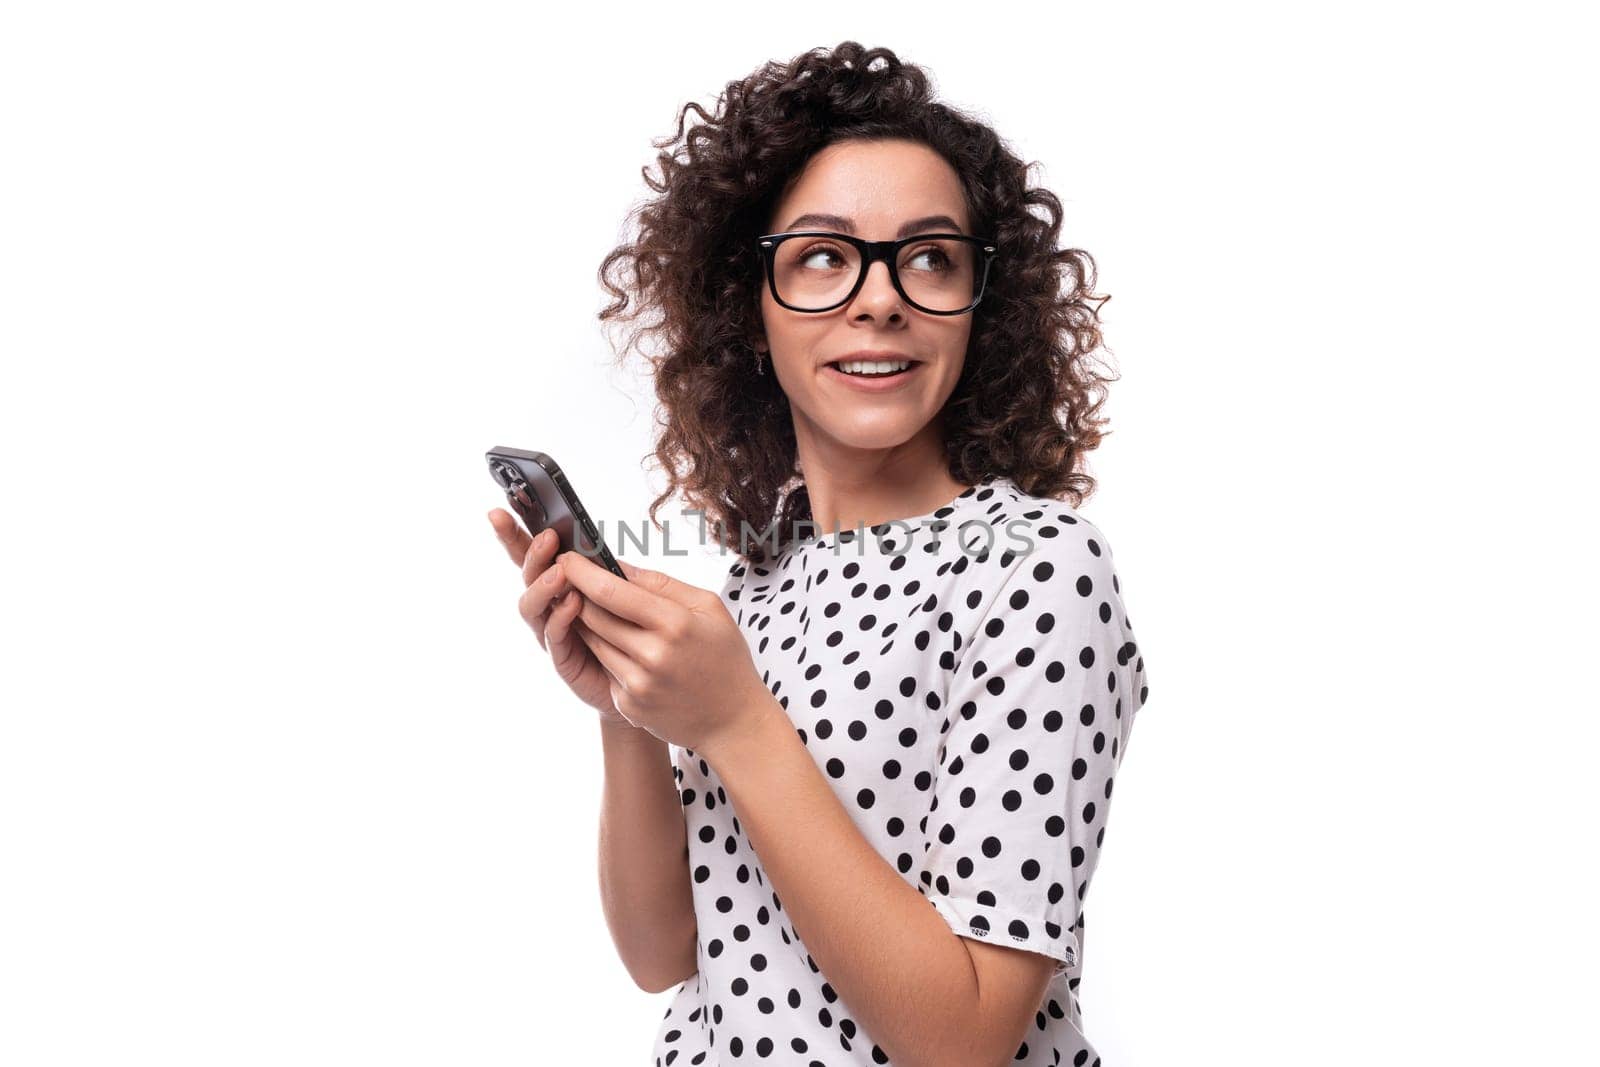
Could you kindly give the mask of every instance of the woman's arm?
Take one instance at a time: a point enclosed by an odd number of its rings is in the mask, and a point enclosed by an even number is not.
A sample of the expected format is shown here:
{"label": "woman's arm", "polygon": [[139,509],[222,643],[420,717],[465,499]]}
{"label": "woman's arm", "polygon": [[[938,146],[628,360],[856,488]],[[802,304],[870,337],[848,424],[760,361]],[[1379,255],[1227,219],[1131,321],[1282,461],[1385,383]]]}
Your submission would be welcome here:
{"label": "woman's arm", "polygon": [[816,963],[857,1018],[895,1063],[915,1067],[1009,1062],[1033,1013],[1030,1005],[1024,1018],[1009,1002],[1022,1003],[1029,989],[1041,993],[1050,968],[1049,958],[986,945],[974,946],[983,953],[1002,953],[1038,963],[1008,964],[1004,989],[980,1012],[980,981],[973,954],[916,887],[905,881],[862,835],[816,765],[782,708],[775,701],[749,716],[744,727],[697,751],[714,767],[785,912]]}
{"label": "woman's arm", "polygon": [[687,852],[687,831],[667,744],[643,729],[603,722],[604,782],[599,838],[599,879],[603,910],[620,958],[636,984],[647,992],[660,992],[696,973],[696,947],[697,930]]}

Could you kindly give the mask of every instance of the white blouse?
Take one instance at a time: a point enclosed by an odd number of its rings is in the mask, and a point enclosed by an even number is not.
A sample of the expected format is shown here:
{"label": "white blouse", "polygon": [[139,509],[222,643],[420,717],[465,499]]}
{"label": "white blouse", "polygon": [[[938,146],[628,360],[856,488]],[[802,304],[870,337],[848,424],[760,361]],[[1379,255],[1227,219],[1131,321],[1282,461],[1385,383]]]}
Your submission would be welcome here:
{"label": "white blouse", "polygon": [[[721,596],[747,637],[756,666],[859,830],[886,862],[918,889],[958,935],[1050,956],[1057,965],[1014,1063],[1095,1066],[1100,1058],[1084,1035],[1077,991],[1083,962],[1084,900],[1103,842],[1113,780],[1149,686],[1105,535],[1064,502],[1025,493],[1009,478],[993,476],[928,514],[791,545],[766,565],[733,564]],[[656,1035],[656,1067],[767,1062],[806,1065],[889,1064],[889,1057],[854,1018],[792,927],[713,769],[691,749],[671,748],[688,834],[700,969],[678,987]]]}

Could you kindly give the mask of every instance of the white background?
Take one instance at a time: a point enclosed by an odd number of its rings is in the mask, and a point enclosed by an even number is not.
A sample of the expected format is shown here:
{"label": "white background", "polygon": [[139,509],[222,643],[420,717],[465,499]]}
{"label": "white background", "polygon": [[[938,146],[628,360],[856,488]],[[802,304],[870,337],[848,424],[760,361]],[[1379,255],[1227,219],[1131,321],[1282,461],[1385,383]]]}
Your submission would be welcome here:
{"label": "white background", "polygon": [[[1595,968],[1592,478],[1596,292],[1593,39],[1570,4],[695,6],[321,3],[7,5],[0,26],[0,429],[4,468],[4,722],[0,743],[0,1060],[8,1064],[643,1064],[669,998],[634,988],[613,952],[598,903],[595,864],[600,745],[593,713],[570,699],[514,608],[520,582],[484,517],[501,502],[481,455],[497,443],[550,451],[600,517],[637,519],[662,481],[647,464],[654,398],[632,374],[610,368],[596,275],[682,102],[703,103],[765,61],[854,38],[928,67],[943,98],[987,117],[1066,205],[1065,241],[1096,256],[1115,366],[1111,435],[1091,463],[1103,487],[1082,509],[1110,538],[1152,681],[1086,912],[1085,1025],[1107,1064],[1594,1063]],[[712,587],[729,562],[693,545],[689,556],[641,561]]]}

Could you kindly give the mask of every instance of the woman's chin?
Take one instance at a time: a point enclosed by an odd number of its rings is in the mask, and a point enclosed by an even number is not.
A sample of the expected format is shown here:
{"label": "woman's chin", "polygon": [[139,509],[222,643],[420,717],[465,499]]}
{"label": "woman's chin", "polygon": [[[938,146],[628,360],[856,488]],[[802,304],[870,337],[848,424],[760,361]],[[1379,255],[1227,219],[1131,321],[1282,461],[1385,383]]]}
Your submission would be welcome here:
{"label": "woman's chin", "polygon": [[927,420],[894,419],[890,420],[864,420],[843,425],[822,424],[821,429],[841,446],[864,451],[885,450],[901,446],[914,437],[924,428]]}
{"label": "woman's chin", "polygon": [[938,412],[938,406],[930,402],[914,403],[908,395],[903,402],[888,401],[887,397],[861,404],[842,402],[838,397],[809,395],[798,400],[792,396],[790,407],[801,435],[813,435],[842,447],[861,450],[883,450],[901,446],[925,431]]}

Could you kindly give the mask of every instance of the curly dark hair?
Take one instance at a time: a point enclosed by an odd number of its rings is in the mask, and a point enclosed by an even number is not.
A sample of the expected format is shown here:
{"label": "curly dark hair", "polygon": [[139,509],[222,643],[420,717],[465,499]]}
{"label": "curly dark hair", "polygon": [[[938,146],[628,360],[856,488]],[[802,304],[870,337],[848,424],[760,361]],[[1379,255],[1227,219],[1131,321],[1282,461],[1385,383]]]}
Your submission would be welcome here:
{"label": "curly dark hair", "polygon": [[[937,151],[959,175],[975,232],[993,238],[999,250],[983,302],[975,313],[963,372],[943,412],[950,475],[968,485],[994,475],[1009,476],[1023,491],[1080,504],[1096,485],[1082,461],[1108,432],[1098,414],[1113,376],[1093,355],[1102,346],[1095,262],[1080,249],[1056,250],[1063,215],[1059,198],[1044,188],[1028,188],[1028,165],[1016,157],[988,124],[933,99],[928,73],[889,51],[846,41],[831,49],[814,49],[785,64],[769,62],[743,80],[728,82],[713,115],[691,100],[678,111],[676,134],[654,142],[660,177],[643,168],[644,181],[657,195],[632,210],[638,238],[609,252],[598,270],[601,284],[614,300],[597,317],[631,322],[651,310],[655,320],[635,329],[617,352],[619,364],[634,350],[649,361],[660,407],[654,456],[670,478],[668,486],[650,505],[650,518],[675,491],[702,513],[711,536],[751,560],[766,557],[762,540],[739,531],[767,534],[776,523],[778,548],[791,539],[795,521],[812,517],[797,465],[796,439],[787,399],[773,374],[756,375],[754,341],[761,336],[762,265],[755,242],[789,182],[821,148],[846,140],[910,139]],[[643,335],[661,343],[652,355],[637,344]],[[684,130],[689,110],[703,120]]]}

